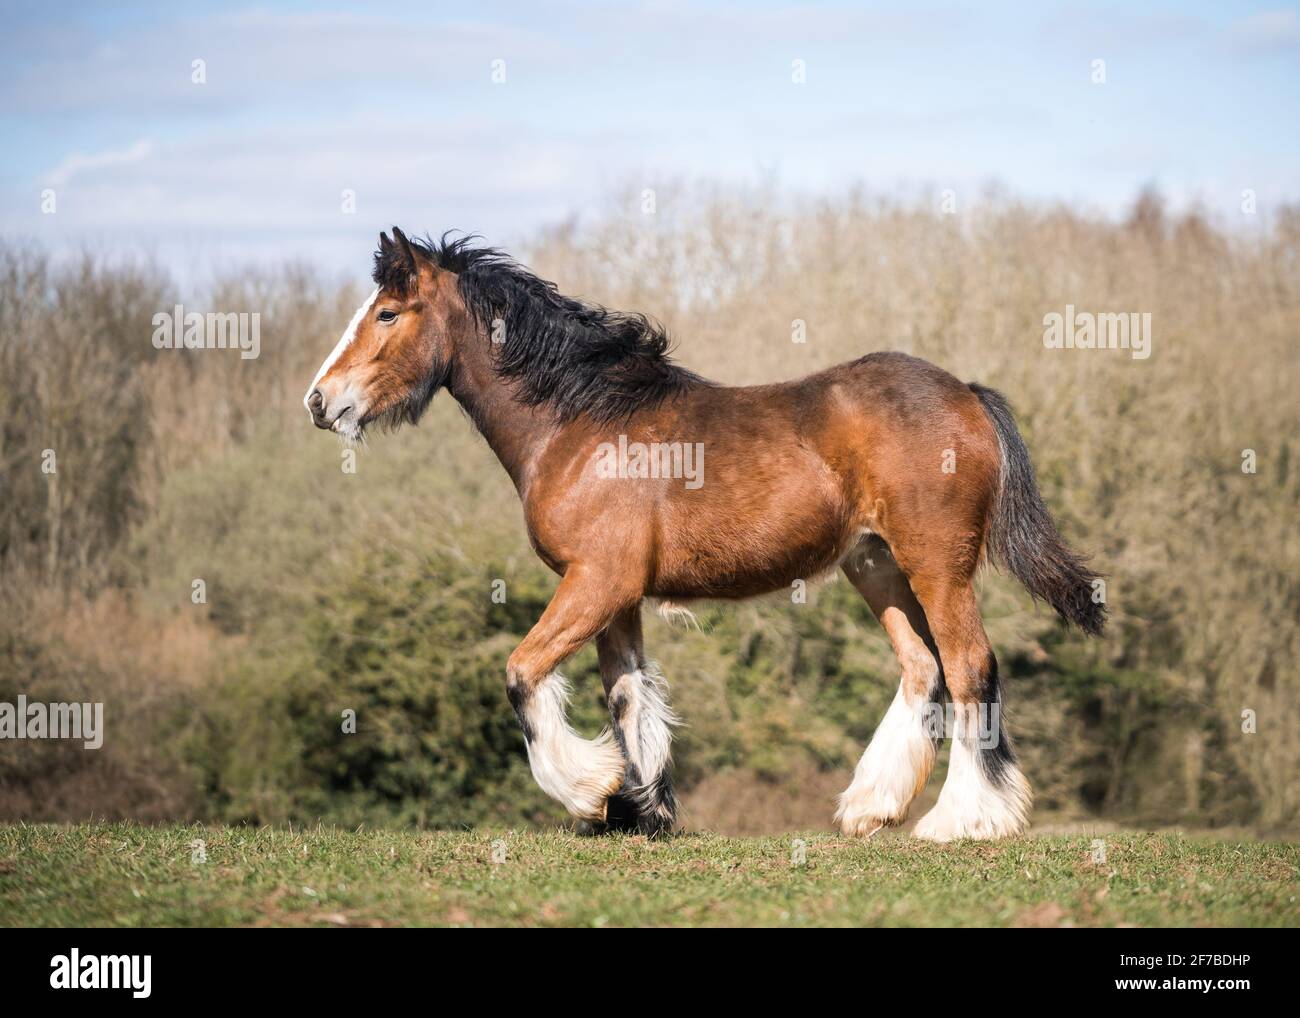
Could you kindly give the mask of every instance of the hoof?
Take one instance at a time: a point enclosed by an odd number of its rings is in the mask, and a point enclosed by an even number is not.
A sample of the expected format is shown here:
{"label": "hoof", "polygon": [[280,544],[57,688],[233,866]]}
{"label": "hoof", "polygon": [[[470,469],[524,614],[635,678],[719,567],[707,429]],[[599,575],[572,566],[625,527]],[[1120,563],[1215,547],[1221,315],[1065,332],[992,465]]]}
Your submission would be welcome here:
{"label": "hoof", "polygon": [[636,832],[638,828],[639,814],[635,802],[621,791],[607,799],[604,829],[609,832]]}
{"label": "hoof", "polygon": [[845,837],[869,838],[884,828],[899,826],[906,820],[910,803],[890,800],[871,791],[864,792],[851,787],[841,795],[835,819]]}
{"label": "hoof", "polygon": [[897,822],[866,816],[859,816],[852,818],[846,818],[840,821],[841,832],[844,836],[852,838],[868,839],[887,827],[897,826]]}
{"label": "hoof", "polygon": [[601,828],[602,832],[609,833],[618,832],[656,837],[672,833],[676,819],[671,815],[666,815],[658,809],[644,811],[636,798],[628,794],[625,788],[607,799],[605,820]]}
{"label": "hoof", "polygon": [[918,822],[912,834],[919,839],[943,843],[959,839],[992,840],[1018,836],[1028,829],[1032,797],[1028,784],[1018,769],[1013,766],[1007,772],[999,785],[985,785],[977,787],[976,794],[950,795],[947,784],[935,807]]}

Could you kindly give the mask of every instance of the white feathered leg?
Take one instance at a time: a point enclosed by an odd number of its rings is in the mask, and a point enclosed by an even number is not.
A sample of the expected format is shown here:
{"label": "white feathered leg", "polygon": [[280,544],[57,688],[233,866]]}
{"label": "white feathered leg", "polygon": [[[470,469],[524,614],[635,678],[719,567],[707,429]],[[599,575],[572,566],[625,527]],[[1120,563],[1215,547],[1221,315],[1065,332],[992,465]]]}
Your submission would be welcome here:
{"label": "white feathered leg", "polygon": [[936,806],[919,821],[913,833],[921,839],[944,842],[960,838],[993,839],[1021,834],[1027,827],[1032,803],[1030,787],[1016,761],[1002,723],[1000,699],[987,704],[954,704],[948,773]]}
{"label": "white feathered leg", "polygon": [[883,827],[900,824],[906,819],[911,802],[924,786],[932,769],[936,753],[936,742],[931,731],[934,719],[932,706],[928,697],[916,696],[909,700],[904,679],[855,770],[853,781],[841,795],[835,818],[844,834],[851,836],[869,836]]}
{"label": "white feathered leg", "polygon": [[550,674],[526,693],[511,689],[511,697],[524,732],[530,766],[537,783],[546,793],[560,802],[574,817],[599,823],[605,820],[607,799],[623,784],[624,760],[616,742],[608,729],[594,740],[583,739],[567,722],[568,682],[559,674]]}
{"label": "white feathered leg", "polygon": [[668,704],[668,684],[653,664],[644,660],[639,609],[625,613],[609,625],[597,640],[601,672],[615,737],[626,761],[624,785],[610,802],[609,826],[653,835],[672,829],[676,821],[677,803],[672,785],[671,762],[672,728],[680,723]]}

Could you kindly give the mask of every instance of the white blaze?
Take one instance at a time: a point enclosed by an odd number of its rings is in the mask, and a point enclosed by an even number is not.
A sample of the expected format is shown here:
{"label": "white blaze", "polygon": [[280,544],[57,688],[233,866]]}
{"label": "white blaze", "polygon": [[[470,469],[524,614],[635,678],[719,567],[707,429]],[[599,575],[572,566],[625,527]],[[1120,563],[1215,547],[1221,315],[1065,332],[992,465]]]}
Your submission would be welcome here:
{"label": "white blaze", "polygon": [[380,291],[377,287],[369,297],[357,310],[334,349],[321,366],[312,381],[304,398],[304,404],[310,415],[311,411],[308,401],[317,385],[352,342],[355,338],[360,324],[375,302]]}

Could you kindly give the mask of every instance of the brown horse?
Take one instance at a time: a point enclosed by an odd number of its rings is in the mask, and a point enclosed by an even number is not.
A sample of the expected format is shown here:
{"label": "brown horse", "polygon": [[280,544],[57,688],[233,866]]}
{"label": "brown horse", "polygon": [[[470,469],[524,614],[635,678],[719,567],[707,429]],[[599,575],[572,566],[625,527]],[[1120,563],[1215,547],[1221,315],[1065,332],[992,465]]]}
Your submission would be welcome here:
{"label": "brown horse", "polygon": [[[902,667],[900,688],[839,801],[837,818],[845,834],[864,836],[902,821],[933,766],[939,737],[952,737],[950,769],[937,804],[916,826],[916,835],[937,840],[1015,835],[1027,826],[1031,796],[1001,721],[997,663],[985,633],[971,582],[986,552],[1069,621],[1098,634],[1106,618],[1098,577],[1063,543],[1038,492],[1028,454],[1003,397],[908,355],[878,352],[794,382],[750,387],[717,386],[673,364],[663,330],[648,320],[568,298],[497,251],[473,247],[468,239],[417,242],[396,229],[381,235],[373,266],[376,289],[356,314],[308,390],[305,405],[317,426],[357,440],[369,424],[416,423],[436,392],[444,386],[466,411],[515,483],[534,549],[562,579],[546,611],[507,661],[506,691],[522,725],[532,770],[539,785],[579,819],[653,834],[673,827],[676,808],[670,773],[671,712],[665,682],[643,652],[640,610],[646,598],[675,609],[698,598],[738,599],[780,590],[840,567],[882,622]],[[593,741],[578,736],[566,719],[567,686],[556,667],[594,638],[613,728]]]}

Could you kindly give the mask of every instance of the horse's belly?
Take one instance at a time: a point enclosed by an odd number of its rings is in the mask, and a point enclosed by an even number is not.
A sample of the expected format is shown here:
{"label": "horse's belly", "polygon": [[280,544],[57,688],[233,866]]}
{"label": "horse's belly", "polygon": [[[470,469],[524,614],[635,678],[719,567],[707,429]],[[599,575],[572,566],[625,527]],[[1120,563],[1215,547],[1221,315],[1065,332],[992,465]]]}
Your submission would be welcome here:
{"label": "horse's belly", "polygon": [[671,598],[714,597],[728,598],[752,596],[790,587],[796,580],[811,581],[835,567],[861,536],[839,503],[831,499],[801,499],[797,498],[774,499],[767,504],[727,504],[725,499],[710,507],[684,505],[661,520],[658,562],[652,596]]}

